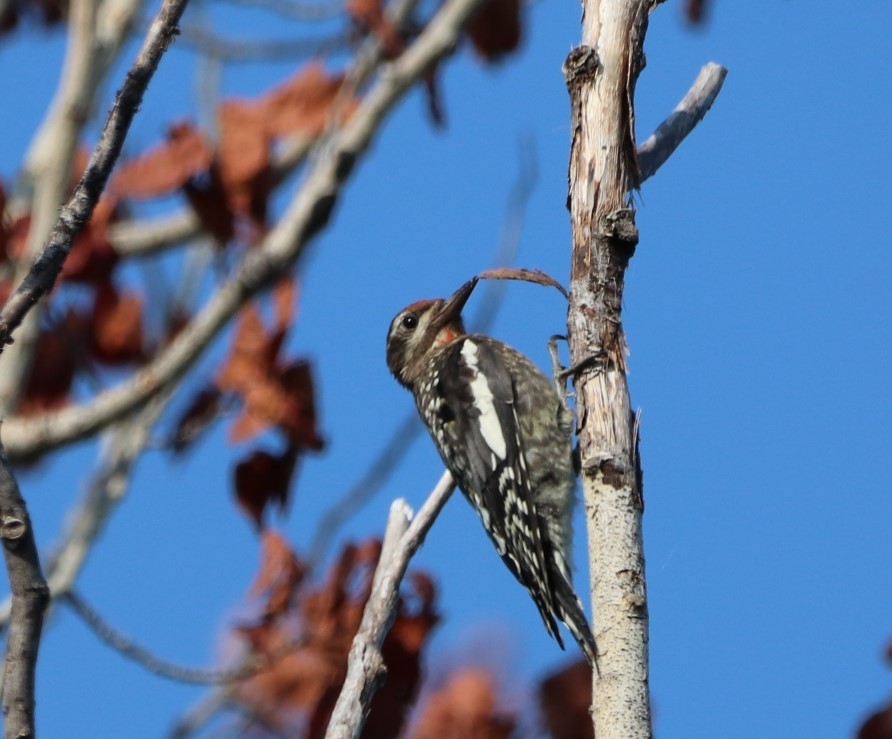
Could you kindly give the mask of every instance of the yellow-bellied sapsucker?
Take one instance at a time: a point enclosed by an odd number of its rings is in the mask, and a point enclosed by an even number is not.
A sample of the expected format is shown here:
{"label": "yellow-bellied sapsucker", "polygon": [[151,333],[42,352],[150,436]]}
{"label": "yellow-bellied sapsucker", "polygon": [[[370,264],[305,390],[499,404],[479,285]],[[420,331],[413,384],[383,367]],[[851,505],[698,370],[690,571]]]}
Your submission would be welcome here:
{"label": "yellow-bellied sapsucker", "polygon": [[568,563],[572,536],[571,516],[576,479],[571,448],[572,416],[552,383],[531,361],[505,344],[484,335],[466,334],[460,314],[477,281],[474,277],[447,299],[417,301],[398,313],[390,325],[387,340],[387,364],[398,381],[413,393],[418,410],[456,483],[474,507],[504,563],[521,584],[528,589],[551,636],[564,648],[555,619],[565,623],[592,664],[597,653],[593,635],[572,584]]}

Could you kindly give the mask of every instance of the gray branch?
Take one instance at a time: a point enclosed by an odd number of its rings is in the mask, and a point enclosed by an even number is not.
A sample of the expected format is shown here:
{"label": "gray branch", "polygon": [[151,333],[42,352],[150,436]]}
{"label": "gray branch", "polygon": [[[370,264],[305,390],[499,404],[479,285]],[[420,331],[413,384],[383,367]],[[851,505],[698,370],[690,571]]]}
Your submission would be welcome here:
{"label": "gray branch", "polygon": [[0,531],[12,597],[11,620],[7,641],[3,695],[4,733],[8,739],[34,736],[35,670],[45,610],[49,601],[49,589],[42,573],[30,519],[26,507],[5,455],[0,448]]}
{"label": "gray branch", "polygon": [[411,508],[402,498],[392,504],[379,562],[375,572],[371,594],[364,610],[361,624],[353,642],[348,658],[348,669],[344,684],[332,714],[326,734],[326,739],[345,739],[359,736],[370,708],[372,698],[383,680],[386,670],[381,653],[383,642],[395,619],[400,585],[412,556],[419,549],[435,519],[455,488],[449,472],[445,472],[413,520]]}
{"label": "gray branch", "polygon": [[652,176],[668,159],[681,143],[703,118],[711,107],[721,89],[727,73],[726,68],[714,62],[710,62],[703,66],[691,88],[666,120],[661,123],[651,136],[637,147],[641,183]]}

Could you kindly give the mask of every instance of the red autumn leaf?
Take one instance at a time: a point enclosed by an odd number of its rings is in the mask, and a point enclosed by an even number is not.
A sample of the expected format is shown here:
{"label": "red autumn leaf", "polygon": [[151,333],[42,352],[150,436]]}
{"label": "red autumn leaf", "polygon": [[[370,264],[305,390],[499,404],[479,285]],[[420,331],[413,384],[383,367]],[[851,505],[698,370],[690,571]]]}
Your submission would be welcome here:
{"label": "red autumn leaf", "polygon": [[[267,133],[270,139],[298,133],[313,137],[319,136],[325,129],[334,113],[333,106],[337,99],[344,81],[343,74],[328,75],[320,62],[310,62],[290,78],[261,98],[262,114]],[[356,107],[356,100],[351,98],[343,101],[345,107],[337,112],[342,119],[348,117]]]}
{"label": "red autumn leaf", "polygon": [[[263,618],[254,626],[242,626],[237,629],[256,652],[275,658],[273,662],[237,687],[234,698],[260,716],[275,730],[290,736],[321,736],[329,722],[330,714],[344,681],[347,656],[369,595],[373,572],[380,555],[380,541],[370,540],[358,545],[349,545],[344,548],[321,585],[312,588],[304,579],[299,584],[299,592],[277,600],[290,604],[289,613],[267,607]],[[420,683],[421,652],[426,643],[426,636],[437,619],[435,603],[436,589],[428,576],[414,573],[410,576],[411,594],[401,596],[395,622],[383,645],[382,652],[387,670],[385,682],[374,698],[363,737],[398,736]],[[283,541],[264,541],[264,564],[252,590],[275,591],[276,573],[282,571],[274,562],[283,560],[286,573],[293,553]],[[282,649],[296,645],[301,645],[281,657]]]}
{"label": "red autumn leaf", "polygon": [[267,335],[259,309],[252,303],[241,310],[234,334],[231,352],[218,373],[216,383],[221,390],[242,392],[256,382],[263,380],[274,367],[285,333],[284,328]]}
{"label": "red autumn leaf", "polygon": [[270,159],[270,138],[265,118],[266,114],[264,104],[253,101],[229,100],[222,103],[218,112],[219,141],[218,148],[218,159],[219,175],[229,208],[236,216],[248,217],[258,209],[258,199],[267,195],[271,188]]}
{"label": "red autumn leaf", "polygon": [[184,452],[210,424],[219,416],[222,398],[219,389],[213,386],[204,388],[194,396],[192,401],[176,422],[171,446],[174,453],[178,454]]}
{"label": "red autumn leaf", "polygon": [[61,322],[52,328],[41,330],[37,343],[34,360],[30,369],[18,409],[19,414],[26,416],[59,409],[67,405],[71,387],[78,365],[86,359],[83,349],[88,328],[88,319],[70,310]]}
{"label": "red autumn leaf", "polygon": [[699,24],[704,22],[706,18],[706,14],[709,9],[709,3],[705,0],[686,0],[685,6],[683,10],[684,15],[687,21],[693,24]]}
{"label": "red autumn leaf", "polygon": [[206,177],[191,179],[184,184],[182,189],[190,205],[202,224],[205,230],[211,234],[218,246],[225,246],[235,235],[235,215],[230,206],[218,168],[215,163],[210,169]]}
{"label": "red autumn leaf", "polygon": [[472,19],[467,28],[467,33],[477,53],[486,61],[490,63],[496,62],[519,47],[522,33],[521,10],[520,0],[487,0]]}
{"label": "red autumn leaf", "polygon": [[592,739],[595,734],[589,712],[592,696],[592,677],[590,665],[584,660],[579,660],[571,665],[546,677],[539,686],[539,695],[540,707],[549,736],[555,739]]}
{"label": "red autumn leaf", "polygon": [[101,362],[113,365],[144,361],[146,357],[143,346],[142,316],[143,310],[142,298],[133,292],[118,293],[111,283],[102,283],[97,289],[92,313],[90,350],[93,357]]}
{"label": "red autumn leaf", "polygon": [[422,709],[421,717],[413,735],[414,739],[509,739],[517,724],[517,718],[497,709],[495,679],[491,674],[479,668],[468,668],[451,676],[448,682],[431,695]]}
{"label": "red autumn leaf", "polygon": [[208,171],[213,160],[214,153],[210,142],[192,123],[181,121],[170,126],[165,142],[130,160],[121,166],[112,181],[110,189],[120,197],[147,199],[170,193],[185,185],[193,177]]}
{"label": "red autumn leaf", "polygon": [[31,221],[31,216],[29,212],[8,220],[10,221],[5,225],[5,235],[4,252],[6,257],[13,260],[19,260],[23,259],[26,253],[27,245],[27,239]]}
{"label": "red autumn leaf", "polygon": [[267,621],[286,614],[293,597],[305,574],[305,568],[283,537],[273,530],[267,529],[261,535],[262,550],[261,555],[261,568],[250,588],[251,594],[257,596],[265,594],[263,620]]}
{"label": "red autumn leaf", "polygon": [[72,246],[71,252],[63,265],[61,276],[65,281],[87,284],[100,285],[109,281],[115,266],[119,260],[119,256],[107,236],[107,222],[98,221],[94,216],[81,232]]}
{"label": "red autumn leaf", "polygon": [[279,288],[274,297],[277,326],[268,334],[258,310],[252,305],[243,310],[236,328],[231,352],[218,373],[216,384],[221,390],[235,392],[242,400],[241,412],[230,428],[230,439],[236,442],[243,441],[273,426],[284,432],[289,437],[289,443],[300,448],[320,450],[324,443],[318,432],[313,382],[309,363],[305,361],[281,362],[278,356],[293,310],[293,289],[287,284]]}
{"label": "red autumn leaf", "polygon": [[281,404],[275,412],[269,415],[275,419],[275,424],[285,432],[293,443],[301,447],[318,451],[324,447],[324,440],[318,435],[314,390],[310,365],[305,361],[295,361],[283,367],[276,377],[276,386],[282,392],[276,393]]}
{"label": "red autumn leaf", "polygon": [[267,506],[274,504],[282,511],[286,508],[289,498],[289,492],[298,454],[295,449],[289,448],[283,454],[278,456],[262,450],[256,450],[237,464],[234,473],[234,480],[237,502],[244,512],[262,529],[264,525],[264,514]]}

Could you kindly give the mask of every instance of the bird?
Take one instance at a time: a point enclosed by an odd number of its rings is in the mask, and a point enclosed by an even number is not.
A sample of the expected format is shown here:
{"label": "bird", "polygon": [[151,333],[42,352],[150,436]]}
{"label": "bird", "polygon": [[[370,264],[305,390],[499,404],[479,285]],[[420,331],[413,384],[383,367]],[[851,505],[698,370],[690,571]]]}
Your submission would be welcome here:
{"label": "bird", "polygon": [[592,666],[598,667],[595,639],[573,585],[569,562],[572,539],[572,515],[576,484],[572,442],[574,417],[554,385],[532,361],[505,343],[486,335],[466,333],[461,312],[479,280],[474,276],[448,298],[416,301],[397,313],[390,323],[386,345],[387,365],[396,380],[413,394],[417,409],[448,471],[476,512],[505,566],[530,593],[549,634],[564,648],[557,622],[564,622]]}

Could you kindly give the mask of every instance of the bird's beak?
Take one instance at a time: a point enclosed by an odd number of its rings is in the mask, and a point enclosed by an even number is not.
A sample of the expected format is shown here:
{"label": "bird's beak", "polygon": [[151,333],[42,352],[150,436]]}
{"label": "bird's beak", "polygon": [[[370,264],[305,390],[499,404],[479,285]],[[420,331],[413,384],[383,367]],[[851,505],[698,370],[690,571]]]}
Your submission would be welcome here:
{"label": "bird's beak", "polygon": [[440,328],[460,317],[463,308],[474,289],[478,281],[478,277],[474,277],[465,283],[451,296],[447,299],[434,319],[433,324],[436,328]]}

